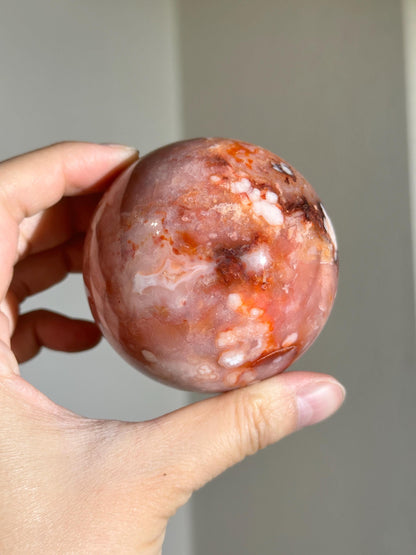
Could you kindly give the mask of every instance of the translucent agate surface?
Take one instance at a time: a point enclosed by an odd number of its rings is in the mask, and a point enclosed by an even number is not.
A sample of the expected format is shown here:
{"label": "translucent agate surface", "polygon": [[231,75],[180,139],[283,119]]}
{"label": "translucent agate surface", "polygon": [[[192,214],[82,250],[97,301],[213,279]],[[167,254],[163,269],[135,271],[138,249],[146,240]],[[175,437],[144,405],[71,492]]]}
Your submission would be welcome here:
{"label": "translucent agate surface", "polygon": [[104,195],[93,219],[85,248],[84,276],[92,312],[104,335],[117,351],[133,365],[160,381],[184,389],[204,391],[221,391],[240,387],[282,372],[312,344],[327,320],[335,297],[338,272],[336,239],[329,219],[315,191],[295,168],[274,154],[257,146],[233,140],[210,138],[179,142],[161,148],[147,155],[121,176]]}

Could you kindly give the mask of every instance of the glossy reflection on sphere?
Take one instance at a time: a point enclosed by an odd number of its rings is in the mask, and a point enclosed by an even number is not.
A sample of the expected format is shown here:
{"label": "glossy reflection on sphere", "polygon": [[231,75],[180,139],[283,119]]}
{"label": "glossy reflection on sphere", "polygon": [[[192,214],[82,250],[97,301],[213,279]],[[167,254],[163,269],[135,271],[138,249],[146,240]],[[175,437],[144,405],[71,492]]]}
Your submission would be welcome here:
{"label": "glossy reflection on sphere", "polygon": [[331,223],[314,190],[292,166],[274,154],[257,146],[233,140],[209,138],[184,141],[163,147],[149,154],[122,175],[105,194],[93,219],[85,248],[84,275],[92,311],[106,338],[123,357],[143,371],[165,383],[185,389],[204,391],[221,391],[243,386],[281,372],[310,346],[326,322],[335,297],[338,272],[336,240]]}

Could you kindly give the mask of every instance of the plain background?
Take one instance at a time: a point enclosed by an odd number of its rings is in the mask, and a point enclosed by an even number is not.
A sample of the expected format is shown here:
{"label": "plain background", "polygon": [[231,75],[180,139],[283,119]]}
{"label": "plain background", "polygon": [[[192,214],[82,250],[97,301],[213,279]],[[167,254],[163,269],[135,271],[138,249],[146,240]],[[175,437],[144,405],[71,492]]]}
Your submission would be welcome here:
{"label": "plain background", "polygon": [[[168,555],[335,555],[409,555],[415,551],[416,484],[414,475],[415,447],[415,339],[409,177],[412,130],[412,40],[404,40],[413,1],[375,0],[220,0],[124,0],[120,2],[67,0],[0,1],[0,122],[0,159],[65,138],[133,144],[143,152],[182,137],[211,135],[235,137],[263,145],[289,160],[312,182],[325,204],[337,229],[341,258],[339,295],[329,323],[311,350],[295,366],[299,368],[332,373],[348,387],[347,403],[333,419],[293,436],[238,465],[204,488],[176,515],[169,526],[164,552]],[[87,416],[128,419],[151,418],[188,402],[195,397],[163,386],[127,367],[104,342],[91,352],[72,356],[45,352],[23,367],[24,375],[56,401]],[[81,317],[89,314],[80,276],[71,276],[65,283],[26,303],[25,309],[45,305]]]}

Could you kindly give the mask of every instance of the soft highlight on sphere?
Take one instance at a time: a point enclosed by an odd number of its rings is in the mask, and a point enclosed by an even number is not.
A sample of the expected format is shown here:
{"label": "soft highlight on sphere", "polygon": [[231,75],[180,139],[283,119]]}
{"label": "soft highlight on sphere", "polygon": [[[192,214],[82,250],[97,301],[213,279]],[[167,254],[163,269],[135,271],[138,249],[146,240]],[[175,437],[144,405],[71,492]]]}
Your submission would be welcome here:
{"label": "soft highlight on sphere", "polygon": [[93,218],[85,247],[84,274],[91,310],[105,337],[122,356],[139,369],[164,383],[187,390],[217,392],[241,387],[282,372],[310,346],[322,329],[331,311],[337,289],[338,259],[334,229],[315,191],[296,169],[276,155],[260,147],[236,140],[217,138],[203,138],[173,143],[150,153],[119,177],[103,197]]}

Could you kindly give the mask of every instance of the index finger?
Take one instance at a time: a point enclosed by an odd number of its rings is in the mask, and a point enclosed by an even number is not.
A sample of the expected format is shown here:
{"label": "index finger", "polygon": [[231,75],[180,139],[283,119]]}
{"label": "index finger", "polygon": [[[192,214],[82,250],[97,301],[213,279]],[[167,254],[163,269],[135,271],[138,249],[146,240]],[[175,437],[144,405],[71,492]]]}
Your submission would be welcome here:
{"label": "index finger", "polygon": [[90,193],[101,190],[125,168],[139,157],[136,149],[119,145],[101,145],[77,142],[67,142],[54,145],[10,159],[0,164],[0,299],[4,298],[11,279],[17,251],[18,226],[22,220],[54,205],[63,197]]}
{"label": "index finger", "polygon": [[64,196],[71,196],[99,190],[119,172],[125,167],[139,157],[136,149],[120,145],[99,145],[90,143],[74,142],[64,142],[24,154],[0,163],[0,204],[6,207],[17,223],[26,217],[31,216],[55,204]]}

